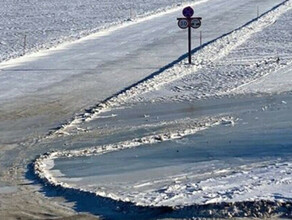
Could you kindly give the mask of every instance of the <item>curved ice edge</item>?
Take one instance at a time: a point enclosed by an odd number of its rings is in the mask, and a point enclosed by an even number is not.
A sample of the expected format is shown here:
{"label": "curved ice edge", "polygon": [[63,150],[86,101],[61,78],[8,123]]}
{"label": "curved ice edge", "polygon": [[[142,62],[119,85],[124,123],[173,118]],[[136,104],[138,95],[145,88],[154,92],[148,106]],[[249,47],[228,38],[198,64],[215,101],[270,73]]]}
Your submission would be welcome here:
{"label": "curved ice edge", "polygon": [[[130,86],[115,94],[94,106],[88,109],[86,109],[84,113],[77,114],[70,120],[58,127],[51,130],[47,137],[55,136],[70,135],[73,129],[78,132],[82,131],[86,133],[86,130],[77,128],[82,123],[96,119],[100,113],[107,111],[124,103],[130,98],[144,93],[185,76],[193,73],[203,67],[222,57],[228,54],[230,51],[246,41],[253,34],[261,31],[265,28],[273,24],[277,19],[279,17],[292,8],[291,0],[285,0],[260,16],[250,21],[242,26],[211,41],[203,45],[202,50],[194,49],[192,53],[196,52],[196,58],[193,66],[184,66],[184,60],[188,56],[184,55],[149,76]],[[206,94],[206,97],[215,96],[226,95],[226,93],[231,93],[236,87],[225,92],[218,91],[218,94]],[[266,76],[269,72],[261,74]],[[282,67],[280,64],[276,69]],[[203,97],[198,97],[196,98],[200,99]]]}
{"label": "curved ice edge", "polygon": [[43,191],[49,192],[53,192],[54,196],[64,196],[72,201],[72,197],[75,202],[79,203],[83,203],[85,198],[86,201],[95,202],[92,206],[79,210],[89,212],[105,217],[121,216],[131,218],[131,217],[138,218],[142,220],[151,218],[158,216],[162,218],[190,218],[194,217],[217,218],[248,217],[252,217],[265,218],[277,215],[277,216],[291,218],[292,216],[292,203],[290,202],[269,201],[265,200],[253,201],[229,202],[225,202],[206,204],[194,204],[189,206],[179,207],[168,207],[164,206],[158,207],[149,206],[149,207],[135,205],[134,203],[128,202],[118,201],[98,195],[96,193],[73,188],[65,188],[62,186],[53,184],[44,179],[39,178],[34,172],[33,164],[30,163],[28,172],[36,176],[39,180],[43,185]]}
{"label": "curved ice edge", "polygon": [[[85,191],[81,189],[69,188],[65,188],[59,185],[55,185],[45,179],[39,178],[34,172],[34,163],[28,165],[28,173],[33,174],[32,178],[38,178],[39,182],[43,184],[43,191],[52,192],[54,196],[64,196],[72,201],[72,197],[76,203],[83,203],[85,198],[86,201],[95,202],[92,206],[80,211],[90,212],[106,218],[109,217],[123,217],[129,219],[147,219],[159,216],[162,218],[190,218],[194,217],[211,218],[221,218],[244,217],[257,217],[262,218],[274,216],[286,217],[288,218],[292,217],[292,203],[290,202],[269,201],[265,200],[253,201],[229,202],[225,202],[206,204],[194,204],[189,206],[179,207],[172,207],[162,206],[158,207],[148,206],[140,206],[130,202],[117,201],[106,197],[100,196],[93,192]],[[107,210],[103,208],[107,206]]]}
{"label": "curved ice edge", "polygon": [[[59,182],[52,175],[49,170],[54,166],[54,160],[58,158],[65,157],[73,157],[88,156],[99,155],[115,151],[127,149],[137,147],[142,145],[153,144],[165,141],[179,139],[185,136],[194,134],[198,132],[217,125],[229,125],[233,126],[236,119],[230,116],[219,116],[215,117],[209,117],[201,119],[193,120],[189,119],[187,124],[183,125],[188,128],[176,130],[161,134],[156,134],[140,138],[138,138],[113,144],[92,147],[79,150],[75,150],[57,151],[49,152],[39,156],[33,164],[34,168],[34,172],[38,177],[46,182],[56,186],[60,186],[64,188],[71,188],[71,186],[65,183]],[[99,196],[104,196],[104,192],[98,192]]]}

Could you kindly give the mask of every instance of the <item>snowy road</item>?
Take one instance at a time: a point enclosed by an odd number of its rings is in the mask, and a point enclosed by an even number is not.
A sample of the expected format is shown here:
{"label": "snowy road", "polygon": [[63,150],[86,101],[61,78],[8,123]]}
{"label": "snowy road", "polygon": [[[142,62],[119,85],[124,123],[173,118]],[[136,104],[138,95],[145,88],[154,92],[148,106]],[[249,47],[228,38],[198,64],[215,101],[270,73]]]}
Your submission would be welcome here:
{"label": "snowy road", "polygon": [[[117,30],[100,33],[66,46],[18,59],[1,65],[1,92],[0,101],[6,101],[16,97],[21,97],[37,93],[64,96],[68,98],[68,94],[78,94],[86,100],[94,97],[98,101],[106,98],[126,87],[172,62],[185,53],[186,49],[185,37],[186,33],[178,28],[175,19],[181,14],[181,8],[172,12],[156,16],[149,20],[125,24],[126,28],[117,28]],[[261,4],[252,0],[248,1],[231,3],[217,0],[195,6],[196,15],[204,18],[202,29],[204,36],[204,43],[214,39],[242,25],[255,17],[256,6]],[[272,1],[263,1],[261,10],[265,11],[278,2]],[[194,32],[194,45],[198,47],[198,32]],[[80,107],[91,104],[81,100]],[[233,19],[232,23],[226,21]],[[211,8],[214,13],[209,13]]]}
{"label": "snowy road", "polygon": [[[172,157],[177,154],[177,144],[186,146],[197,141],[185,143],[171,139],[191,135],[197,136],[197,132],[219,125],[219,133],[225,130],[222,125],[233,125],[235,119],[229,117],[229,113],[249,113],[265,107],[252,98],[239,104],[236,99],[231,101],[227,98],[222,101],[215,100],[201,101],[197,103],[165,103],[161,106],[150,105],[146,102],[136,106],[126,105],[104,113],[96,120],[80,125],[80,129],[90,132],[69,136],[59,137],[53,136],[47,139],[42,139],[51,128],[55,128],[71,118],[74,114],[83,113],[85,109],[109,98],[152,74],[158,74],[180,61],[186,50],[186,33],[177,27],[176,17],[181,16],[181,8],[134,22],[131,22],[60,47],[0,64],[0,144],[2,152],[0,156],[1,173],[2,177],[0,191],[8,192],[1,194],[1,201],[7,208],[12,201],[11,196],[18,198],[18,210],[29,211],[22,205],[23,201],[29,201],[30,207],[38,207],[40,202],[47,208],[44,212],[55,212],[65,216],[64,203],[55,201],[51,202],[42,197],[36,188],[28,185],[32,183],[30,173],[26,173],[27,178],[23,178],[26,165],[38,155],[53,150],[58,151],[76,149],[77,155],[80,150],[102,145],[114,146],[120,142],[133,146],[132,138],[137,146],[147,143],[158,144],[162,140],[169,140],[174,146],[175,151],[166,157],[163,166],[173,167]],[[202,30],[205,42],[211,41],[241,26],[255,18],[257,5],[263,13],[282,1],[268,0],[248,0],[242,1],[210,0],[194,6],[197,16],[203,17]],[[163,200],[151,201],[152,194],[162,192],[156,185],[149,194],[143,194],[145,201],[135,201],[135,195],[127,194],[116,194],[101,188],[100,193],[110,193],[106,197],[129,200],[145,205],[164,205]],[[87,183],[97,180],[106,185],[105,176],[116,181],[116,176],[106,176],[116,172],[112,164],[94,177],[86,163],[84,168]],[[272,101],[280,106],[278,110],[283,117],[277,125],[290,129],[290,124],[284,124],[289,116],[290,105],[284,103],[291,100],[289,94]],[[104,214],[109,216],[122,217],[111,199],[109,203],[103,201],[94,214]],[[54,174],[58,176],[59,169],[69,176],[76,171],[71,169],[75,163],[81,166],[84,161],[76,159],[60,161]],[[146,156],[145,160],[134,160],[138,171],[151,176],[156,174],[142,168],[150,152],[141,147],[139,154]],[[173,175],[177,175],[189,169],[184,163],[188,155],[187,150],[177,162],[182,165],[175,169]],[[92,211],[90,207],[83,206],[73,195],[68,201],[76,202],[74,209],[78,211]],[[171,193],[165,205],[173,205],[171,195],[174,195],[172,190],[184,191],[184,183],[176,188],[170,187],[166,190]],[[124,158],[126,152],[135,157],[135,152],[131,149],[122,152],[112,159],[110,153],[108,161]],[[250,129],[243,123],[235,133],[241,135]],[[202,158],[207,159],[216,155],[216,148],[211,154],[203,151]],[[251,184],[259,184],[249,174],[240,177],[249,179]],[[194,31],[193,45],[198,46],[198,32]],[[226,168],[225,164],[213,162],[215,169]],[[291,152],[288,143],[280,157]],[[79,177],[68,181],[78,187]],[[93,158],[94,164],[104,166],[103,161]],[[158,168],[161,173],[160,164],[154,161],[151,168]],[[50,189],[45,187],[41,189],[50,197]],[[166,146],[157,151],[164,157]],[[275,172],[279,172],[276,162],[271,165]],[[154,92],[164,94],[167,86]],[[240,108],[255,102],[253,108]],[[261,100],[269,107],[269,103],[264,96]],[[165,174],[165,180],[172,175],[168,170]],[[192,204],[194,200],[184,200],[185,204]],[[287,66],[287,79],[289,79],[290,66]],[[226,181],[220,175],[216,181]],[[132,167],[125,167],[125,172],[130,171]],[[284,163],[284,170],[291,168]],[[176,86],[175,80],[169,88]],[[162,136],[157,136],[157,132],[163,132]],[[245,151],[239,149],[239,155]],[[271,181],[263,176],[264,181]],[[153,97],[147,93],[146,98]],[[289,61],[291,57],[287,57],[285,61]],[[275,131],[275,139],[279,138]],[[259,168],[258,173],[264,173]],[[207,195],[213,194],[207,190]],[[115,165],[126,166],[122,163]],[[141,100],[148,100],[141,96]],[[287,142],[291,141],[287,135]],[[184,79],[183,84],[189,81]],[[234,163],[239,166],[243,163]],[[284,86],[290,85],[288,81]]]}
{"label": "snowy road", "polygon": [[[0,98],[2,117],[19,115],[20,119],[24,115],[30,115],[34,111],[34,117],[38,115],[54,115],[56,121],[50,123],[47,128],[57,127],[57,123],[63,122],[74,114],[107,98],[142,79],[173,62],[186,52],[186,33],[178,28],[176,22],[176,17],[181,16],[181,9],[162,14],[136,23],[130,23],[123,27],[97,34],[77,42],[39,53],[0,64]],[[260,6],[262,13],[281,1],[268,0],[256,1],[252,0],[227,2],[226,0],[213,0],[195,6],[196,15],[204,18],[201,30],[204,36],[204,43],[212,40],[246,23],[256,16],[256,7]],[[194,30],[193,45],[198,46],[198,32]]]}

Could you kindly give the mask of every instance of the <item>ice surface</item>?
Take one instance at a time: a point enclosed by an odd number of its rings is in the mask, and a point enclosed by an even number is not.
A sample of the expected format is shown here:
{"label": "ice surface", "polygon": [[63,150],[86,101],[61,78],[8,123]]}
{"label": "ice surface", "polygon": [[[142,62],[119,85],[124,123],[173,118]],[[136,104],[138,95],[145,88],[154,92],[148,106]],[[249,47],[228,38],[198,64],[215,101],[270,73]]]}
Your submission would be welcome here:
{"label": "ice surface", "polygon": [[[143,206],[183,206],[195,204],[204,204],[221,202],[256,201],[263,199],[282,202],[291,200],[291,140],[291,121],[287,121],[290,115],[291,107],[291,95],[281,95],[270,101],[263,97],[256,100],[252,97],[248,99],[244,98],[224,99],[220,101],[221,108],[239,116],[234,126],[225,119],[221,120],[220,127],[216,126],[204,131],[179,136],[161,135],[156,134],[154,139],[147,137],[117,144],[67,152],[56,152],[41,158],[36,164],[37,171],[41,177],[56,185],[88,191],[117,200],[130,201]],[[48,169],[38,169],[45,162],[55,160],[55,166]],[[199,126],[188,118],[179,127]],[[231,106],[243,102],[240,112]],[[118,118],[123,118],[123,110],[117,110]],[[165,129],[174,134],[172,126]],[[56,171],[62,175],[52,175]],[[155,116],[154,111],[150,118]],[[107,118],[108,122],[113,119]],[[286,100],[284,104],[281,100]]]}
{"label": "ice surface", "polygon": [[[182,15],[180,9],[173,9],[108,29],[71,43],[0,64],[0,83],[1,177],[18,184],[17,195],[19,207],[26,211],[28,202],[41,209],[47,205],[50,215],[52,208],[58,206],[59,202],[45,200],[43,195],[39,196],[28,181],[22,176],[24,168],[37,155],[42,155],[36,162],[34,167],[37,175],[50,185],[58,185],[58,189],[76,189],[68,192],[76,199],[81,191],[85,194],[89,192],[102,196],[147,206],[203,204],[225,201],[241,201],[265,199],[287,202],[291,200],[291,172],[291,97],[290,90],[291,44],[290,39],[291,1],[245,26],[233,31],[255,17],[257,5],[262,13],[281,1],[269,0],[256,1],[252,0],[240,1],[212,0],[196,5],[198,16],[205,17],[202,29],[204,42],[209,42],[201,50],[194,48],[194,66],[187,66],[183,55],[186,49],[185,31],[178,29],[175,18]],[[107,213],[120,212],[112,200],[104,205],[105,200],[101,199],[102,212],[106,208]],[[49,129],[62,123],[63,128],[49,136],[45,136]],[[5,188],[1,198],[8,198],[11,192]],[[75,113],[77,117],[70,123],[63,123]],[[198,32],[194,32],[194,45],[198,45]],[[268,93],[257,98],[248,93]],[[80,211],[80,201],[74,200],[76,210]],[[66,190],[55,190],[63,196],[68,195]],[[264,75],[266,80],[263,87],[260,81]],[[235,89],[241,91],[239,96],[234,93]],[[53,149],[54,153],[42,154]]]}

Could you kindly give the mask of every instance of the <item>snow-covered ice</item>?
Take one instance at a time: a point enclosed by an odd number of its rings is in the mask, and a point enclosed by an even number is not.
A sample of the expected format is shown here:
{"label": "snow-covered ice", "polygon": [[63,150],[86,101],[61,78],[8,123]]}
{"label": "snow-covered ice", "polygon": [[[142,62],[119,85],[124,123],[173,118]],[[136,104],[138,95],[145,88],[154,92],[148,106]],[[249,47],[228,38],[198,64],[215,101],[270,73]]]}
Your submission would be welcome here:
{"label": "snow-covered ice", "polygon": [[[54,17],[47,22],[56,21],[56,33],[41,37],[34,31],[28,18],[29,33],[39,39],[32,45],[32,50],[38,50],[45,40],[48,46],[55,45],[54,36],[59,43],[97,32],[84,38],[12,60],[0,63],[0,114],[1,156],[0,207],[9,207],[10,194],[17,198],[19,213],[27,212],[31,215],[47,216],[52,210],[62,216],[71,209],[99,214],[115,219],[138,218],[136,207],[143,207],[142,219],[151,213],[152,217],[170,217],[177,209],[181,217],[189,216],[183,207],[198,205],[202,210],[224,201],[235,209],[215,216],[220,217],[266,215],[281,213],[289,214],[291,198],[291,104],[291,0],[270,10],[282,1],[268,0],[246,1],[206,0],[193,3],[197,16],[203,16],[202,30],[205,44],[194,49],[192,66],[185,65],[186,33],[177,27],[176,17],[181,16],[182,6],[161,0],[155,4],[151,1],[143,3],[137,19],[128,21],[129,6],[122,7],[118,19],[90,17],[91,11],[103,5],[97,1],[92,8],[79,7],[83,13],[71,19],[67,13],[60,15],[66,30],[62,31]],[[249,211],[248,201],[256,201],[269,200],[276,207]],[[33,14],[37,9],[42,15],[45,7],[64,3],[52,1],[43,7],[36,4],[26,14]],[[19,55],[21,48],[20,44],[12,50],[4,53],[1,59]],[[169,215],[152,213],[148,207],[163,207],[177,207],[166,209]],[[46,211],[31,214],[23,204],[40,208]],[[41,187],[46,196],[53,195],[54,199],[47,200],[33,187]],[[74,205],[58,201],[54,196],[62,196]],[[269,11],[255,20],[257,6],[262,12]],[[24,174],[26,165],[37,157],[32,167]],[[198,46],[198,32],[194,31],[193,44]],[[236,211],[235,203],[244,205],[242,212]],[[68,6],[68,13],[76,6],[73,0]],[[43,19],[39,21],[41,31],[46,30]],[[117,24],[101,31],[96,30],[113,23]],[[37,175],[43,185],[33,184]],[[70,29],[72,22],[80,29]],[[0,33],[5,36],[11,32],[5,31]],[[91,26],[98,19],[100,24]],[[104,9],[115,3],[109,2]],[[9,8],[17,5],[5,4]],[[13,45],[16,38],[10,38]],[[77,4],[86,4],[90,1]]]}
{"label": "snow-covered ice", "polygon": [[[276,93],[291,92],[290,88],[285,86],[291,79],[288,71],[283,78],[277,80],[284,83],[268,92],[274,96],[271,102],[264,96],[257,99],[250,95],[251,91],[242,89],[257,85],[257,79],[277,76],[291,67],[290,31],[291,9],[291,1],[283,5],[251,23],[208,45],[194,55],[195,66],[185,66],[184,60],[154,77],[133,87],[81,116],[62,128],[61,132],[70,132],[70,128],[77,125],[80,136],[86,130],[88,138],[98,130],[109,126],[129,128],[141,137],[117,143],[73,150],[52,152],[38,158],[35,163],[35,171],[42,180],[52,185],[93,193],[97,195],[142,206],[169,206],[174,207],[225,202],[237,202],[265,200],[283,202],[290,202],[292,194],[291,160],[289,159],[291,155],[291,122],[287,121],[291,107],[289,94],[276,96]],[[204,107],[197,102],[203,98],[214,104],[213,110],[203,112],[204,117],[196,115]],[[189,104],[197,100],[194,108],[189,115],[187,111],[180,114],[174,114],[178,108]],[[144,136],[149,128],[155,127],[160,126],[152,135]],[[237,98],[234,92],[238,90],[248,98]],[[255,93],[265,93],[268,86],[260,87]],[[229,141],[226,145],[224,136],[227,132]],[[167,114],[160,117],[159,110]],[[56,165],[47,167],[53,160]],[[140,128],[138,121],[144,121]],[[266,45],[261,43],[266,38]],[[172,110],[171,116],[166,115]],[[138,111],[140,116],[133,114]],[[141,132],[141,128],[147,130]]]}
{"label": "snow-covered ice", "polygon": [[[228,105],[224,98],[215,105],[221,106],[214,111],[219,113],[221,109],[230,111],[230,114],[236,114],[241,118],[235,119],[222,118],[219,123],[212,124],[213,119],[207,123],[203,119],[197,118],[198,123],[189,118],[173,123],[180,128],[193,126],[199,128],[186,131],[172,131],[176,126],[161,125],[168,133],[161,135],[157,134],[115,144],[117,145],[99,146],[61,152],[54,152],[37,160],[35,166],[37,174],[49,183],[67,188],[73,188],[91,192],[101,196],[145,206],[180,206],[226,202],[269,200],[283,202],[291,201],[291,144],[291,122],[287,120],[291,110],[291,96],[280,96],[271,102],[265,98],[234,99]],[[118,116],[124,126],[132,121],[123,121],[123,114],[126,114],[127,110],[117,110]],[[131,132],[139,135],[138,129],[132,126]],[[158,113],[153,108],[151,117],[155,118]],[[54,166],[45,167],[52,160],[56,162]],[[244,103],[238,108],[230,107],[241,102]],[[112,119],[108,118],[106,123],[110,125]],[[163,104],[156,109],[163,109]],[[282,99],[286,100],[286,104],[282,103]],[[137,116],[131,116],[137,120]],[[150,125],[152,122],[144,122]],[[198,108],[203,108],[199,104]],[[261,109],[265,107],[265,112]],[[167,110],[162,111],[167,114]],[[277,141],[281,137],[281,142]],[[191,116],[196,117],[195,113]],[[165,117],[161,120],[166,121]],[[273,117],[276,114],[280,116]]]}

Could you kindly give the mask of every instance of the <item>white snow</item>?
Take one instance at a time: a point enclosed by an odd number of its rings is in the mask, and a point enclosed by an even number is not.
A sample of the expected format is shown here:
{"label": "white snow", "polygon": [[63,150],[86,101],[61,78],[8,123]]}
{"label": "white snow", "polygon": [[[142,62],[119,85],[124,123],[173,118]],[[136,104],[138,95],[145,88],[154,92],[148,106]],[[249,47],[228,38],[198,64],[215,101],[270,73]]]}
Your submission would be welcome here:
{"label": "white snow", "polygon": [[[136,104],[148,104],[160,102],[177,103],[196,100],[240,94],[279,93],[291,91],[291,58],[292,2],[289,1],[241,28],[233,30],[255,17],[249,10],[259,4],[268,8],[276,1],[232,0],[206,0],[193,3],[198,9],[198,16],[205,16],[203,21],[205,42],[217,39],[194,53],[192,66],[186,65],[186,60],[181,60],[170,67],[164,68],[155,76],[136,84],[140,80],[176,59],[185,52],[185,32],[179,30],[173,19],[181,15],[181,6],[169,6],[170,1],[136,1],[134,7],[139,19],[127,21],[131,3],[123,0],[104,3],[96,1],[52,1],[42,4],[35,4],[35,0],[23,1],[19,5],[7,0],[0,3],[0,14],[5,24],[0,27],[1,61],[20,55],[22,51],[21,40],[25,31],[28,38],[28,50],[34,51],[55,45],[60,46],[0,63],[0,102],[4,107],[7,102],[14,103],[27,97],[45,99],[67,107],[61,110],[75,112],[96,103],[94,107],[81,114],[76,113],[75,117],[55,132],[41,140],[35,137],[32,142],[52,141],[61,142],[64,137],[58,138],[61,134],[72,135],[72,143],[77,145],[92,135],[97,138],[87,125],[91,123],[110,122],[121,120],[114,110],[130,108]],[[55,169],[57,159],[62,159],[100,156],[140,147],[153,147],[173,141],[182,142],[188,140],[183,139],[213,127],[228,128],[233,129],[237,124],[237,117],[223,112],[210,116],[178,119],[171,115],[171,122],[157,119],[156,124],[144,121],[153,121],[152,112],[141,115],[143,123],[128,132],[146,129],[148,135],[130,138],[126,135],[122,137],[122,141],[65,151],[71,147],[58,146],[58,151],[50,152],[37,158],[34,164],[34,171],[44,182],[56,186],[87,192],[144,206],[180,206],[221,202],[264,200],[291,201],[292,195],[291,161],[279,160],[262,161],[248,165],[225,168],[221,162],[210,159],[208,163],[202,162],[153,169],[154,176],[165,175],[149,181],[135,181],[133,185],[127,183],[118,186],[110,182],[89,184],[95,178],[68,178],[61,170]],[[260,110],[249,109],[244,113],[266,113],[272,110],[289,106],[289,101],[283,99],[275,106],[267,104],[261,106]],[[9,11],[16,10],[24,6],[27,10],[25,14],[26,19],[22,19],[22,13],[9,20]],[[45,149],[32,149],[39,143],[24,143],[29,146],[19,157],[32,152],[34,153]],[[13,188],[0,187],[0,194],[13,191]],[[95,33],[79,40],[59,45],[60,43],[78,39],[91,33]],[[25,105],[26,109],[35,107],[33,101]],[[137,177],[148,173],[146,167]],[[105,16],[109,8],[114,8],[110,15]],[[171,175],[172,170],[178,171],[180,175]],[[97,17],[93,15],[95,11],[102,11]],[[262,115],[258,114],[254,120],[260,120]],[[125,124],[120,126],[125,130],[129,128]],[[125,180],[129,175],[125,175],[120,179]],[[51,14],[50,7],[57,13]],[[23,106],[15,104],[15,109]],[[31,44],[32,37],[37,39]],[[42,19],[46,14],[49,19]],[[83,6],[92,5],[88,9]],[[112,14],[119,17],[113,19]],[[118,25],[106,29],[113,24]],[[111,126],[105,132],[110,132]],[[222,25],[218,31],[218,24]]]}
{"label": "white snow", "polygon": [[[292,193],[291,189],[292,185],[292,178],[290,170],[292,165],[291,163],[281,163],[273,162],[268,165],[261,164],[259,168],[255,166],[250,169],[246,169],[243,171],[238,171],[234,170],[232,175],[229,170],[228,175],[224,175],[217,177],[213,177],[197,182],[193,182],[190,180],[186,183],[183,181],[177,181],[164,188],[144,193],[135,194],[130,200],[133,201],[140,205],[167,206],[173,206],[173,204],[179,206],[192,205],[195,201],[199,204],[204,204],[224,202],[257,201],[255,200],[275,200],[283,202],[291,200]],[[190,175],[184,174],[190,179],[192,179]],[[219,172],[225,173],[225,170]],[[141,201],[141,198],[147,198]],[[151,199],[155,197],[155,201]]]}

